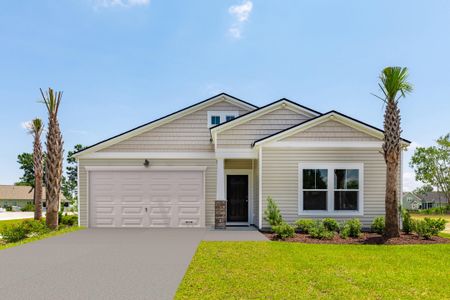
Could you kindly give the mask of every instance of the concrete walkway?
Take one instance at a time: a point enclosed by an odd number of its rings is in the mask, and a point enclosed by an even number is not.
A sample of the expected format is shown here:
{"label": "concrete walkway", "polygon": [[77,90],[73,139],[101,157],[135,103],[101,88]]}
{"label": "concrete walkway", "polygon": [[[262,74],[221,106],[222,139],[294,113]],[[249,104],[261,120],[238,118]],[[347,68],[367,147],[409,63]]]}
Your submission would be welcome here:
{"label": "concrete walkway", "polygon": [[0,298],[5,299],[172,299],[181,280],[201,240],[266,240],[264,236],[255,230],[237,230],[215,231],[207,229],[88,229],[47,239],[0,251]]}

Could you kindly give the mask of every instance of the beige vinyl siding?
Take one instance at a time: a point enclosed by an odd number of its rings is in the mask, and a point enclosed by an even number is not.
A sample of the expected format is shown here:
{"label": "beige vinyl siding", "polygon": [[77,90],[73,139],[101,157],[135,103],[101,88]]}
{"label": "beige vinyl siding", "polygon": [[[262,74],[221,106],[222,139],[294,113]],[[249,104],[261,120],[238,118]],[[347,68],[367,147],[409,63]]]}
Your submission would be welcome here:
{"label": "beige vinyl siding", "polygon": [[223,132],[218,133],[217,140],[217,148],[251,148],[251,144],[255,141],[282,130],[302,122],[310,118],[309,116],[302,114],[286,108],[279,108],[256,118],[239,125],[237,125]]}
{"label": "beige vinyl siding", "polygon": [[[364,164],[364,203],[363,216],[355,216],[362,221],[364,227],[369,227],[372,221],[375,217],[384,215],[385,176],[386,168],[383,157],[379,149],[306,149],[287,149],[263,148],[262,153],[262,171],[263,175],[262,190],[263,212],[267,204],[266,200],[269,195],[275,200],[278,205],[285,220],[291,223],[300,218],[315,218],[308,216],[298,216],[298,191],[299,187],[298,178],[298,174],[299,162],[330,162],[334,163],[339,162],[359,162]],[[350,219],[354,217],[337,217],[329,215],[338,220]],[[263,221],[263,228],[268,227],[267,221]]]}
{"label": "beige vinyl siding", "polygon": [[253,163],[253,224],[257,226],[258,226],[260,217],[259,214],[259,165],[258,160],[254,160]]}
{"label": "beige vinyl siding", "polygon": [[252,169],[252,160],[248,159],[225,159],[224,169]]}
{"label": "beige vinyl siding", "polygon": [[[214,222],[214,203],[216,196],[216,160],[184,159],[167,159],[163,160],[151,160],[151,166],[206,166],[205,179],[205,197],[206,207],[205,211],[206,219],[206,226],[213,226]],[[88,173],[85,168],[87,166],[142,166],[143,161],[139,159],[79,159],[79,201],[80,209],[79,213],[80,217],[80,224],[83,226],[88,226]]]}
{"label": "beige vinyl siding", "polygon": [[99,152],[151,152],[155,151],[174,152],[210,152],[214,151],[214,146],[210,141],[210,132],[208,126],[207,111],[238,111],[240,116],[248,111],[225,100],[210,105],[192,113],[150,130],[146,132],[101,150]]}
{"label": "beige vinyl siding", "polygon": [[336,121],[327,121],[310,128],[292,135],[282,140],[283,141],[349,141],[380,141],[378,139],[365,133],[355,129],[349,126]]}

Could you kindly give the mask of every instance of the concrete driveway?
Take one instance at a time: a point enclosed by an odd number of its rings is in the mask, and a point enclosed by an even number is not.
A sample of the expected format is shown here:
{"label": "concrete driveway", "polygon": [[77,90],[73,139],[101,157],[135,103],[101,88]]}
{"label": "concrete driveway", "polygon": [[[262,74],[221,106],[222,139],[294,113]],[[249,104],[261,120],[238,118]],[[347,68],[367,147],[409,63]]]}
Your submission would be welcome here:
{"label": "concrete driveway", "polygon": [[265,240],[264,236],[256,231],[213,231],[206,229],[88,229],[39,241],[0,251],[0,298],[7,299],[172,299],[196,249],[199,242],[204,239],[209,240]]}

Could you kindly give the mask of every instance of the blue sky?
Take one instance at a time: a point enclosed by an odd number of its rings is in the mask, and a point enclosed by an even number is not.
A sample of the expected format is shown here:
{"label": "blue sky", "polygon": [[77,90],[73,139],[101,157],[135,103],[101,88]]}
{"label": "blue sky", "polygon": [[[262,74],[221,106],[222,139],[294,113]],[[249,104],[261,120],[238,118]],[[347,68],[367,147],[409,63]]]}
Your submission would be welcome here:
{"label": "blue sky", "polygon": [[[111,0],[33,1],[6,1],[0,8],[0,129],[1,150],[0,161],[0,184],[12,184],[22,175],[15,160],[18,154],[32,149],[32,140],[22,127],[22,123],[37,116],[45,118],[44,106],[39,103],[39,88],[53,87],[64,92],[60,116],[66,151],[78,143],[88,145],[189,105],[223,91],[260,106],[284,97],[323,112],[334,109],[382,128],[383,104],[369,93],[378,93],[377,83],[380,70],[387,65],[407,66],[410,70],[410,80],[415,86],[414,92],[401,102],[404,137],[414,141],[413,145],[431,145],[437,137],[450,131],[450,40],[450,1],[249,1],[235,0],[229,1]],[[411,170],[405,168],[404,182],[407,189],[415,186]]]}

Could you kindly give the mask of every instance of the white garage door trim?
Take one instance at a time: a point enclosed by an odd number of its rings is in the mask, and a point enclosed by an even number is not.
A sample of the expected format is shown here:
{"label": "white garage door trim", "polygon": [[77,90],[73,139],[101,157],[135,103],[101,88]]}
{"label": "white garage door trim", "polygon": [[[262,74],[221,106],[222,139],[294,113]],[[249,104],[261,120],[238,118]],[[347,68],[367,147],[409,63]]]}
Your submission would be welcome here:
{"label": "white garage door trim", "polygon": [[206,183],[205,172],[207,168],[206,166],[151,166],[147,167],[143,166],[86,166],[84,167],[87,172],[87,198],[87,228],[91,227],[90,223],[91,219],[90,186],[90,173],[93,171],[140,171],[144,172],[161,171],[201,171],[202,173],[203,181],[202,210],[201,222],[200,227],[205,227],[206,211]]}

